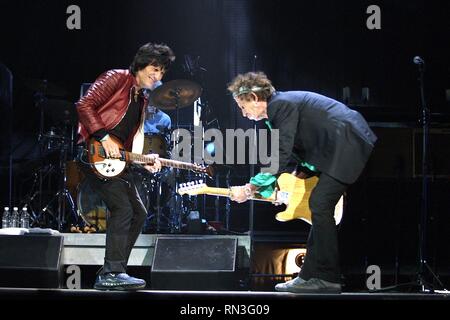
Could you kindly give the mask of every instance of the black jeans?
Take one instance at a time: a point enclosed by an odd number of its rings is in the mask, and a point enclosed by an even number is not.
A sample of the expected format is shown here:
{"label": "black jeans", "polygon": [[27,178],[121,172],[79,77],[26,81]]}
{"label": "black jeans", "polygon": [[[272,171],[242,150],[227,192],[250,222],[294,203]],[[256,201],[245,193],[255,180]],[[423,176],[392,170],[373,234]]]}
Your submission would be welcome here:
{"label": "black jeans", "polygon": [[348,186],[321,172],[318,183],[312,192],[309,201],[309,205],[312,215],[312,224],[307,242],[307,250],[304,262],[299,275],[302,279],[307,280],[311,278],[317,278],[328,281],[338,283],[341,275],[340,271],[337,229],[334,218],[334,209],[341,196],[343,195]]}
{"label": "black jeans", "polygon": [[118,178],[114,178],[107,180],[103,180],[97,177],[89,166],[80,162],[81,169],[85,175],[87,180],[90,185],[105,203],[109,211],[107,217],[106,240],[106,246],[103,270],[102,273],[117,272],[126,272],[128,260],[132,249],[138,237],[142,230],[147,214],[146,209],[142,202],[135,184],[132,171],[128,169]]}

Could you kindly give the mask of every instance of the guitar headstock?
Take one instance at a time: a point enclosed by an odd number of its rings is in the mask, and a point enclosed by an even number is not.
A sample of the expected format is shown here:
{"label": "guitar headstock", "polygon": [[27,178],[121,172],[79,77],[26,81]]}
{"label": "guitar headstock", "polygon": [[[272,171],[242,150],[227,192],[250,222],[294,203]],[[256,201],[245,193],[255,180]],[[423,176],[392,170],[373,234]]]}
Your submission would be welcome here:
{"label": "guitar headstock", "polygon": [[193,166],[194,166],[194,171],[206,174],[208,177],[212,179],[214,176],[214,170],[212,166],[210,166],[200,165],[195,163]]}
{"label": "guitar headstock", "polygon": [[180,184],[178,189],[178,193],[181,195],[187,194],[192,196],[195,195],[199,195],[206,194],[208,187],[204,182],[203,184],[203,180],[197,180],[199,181],[194,181]]}

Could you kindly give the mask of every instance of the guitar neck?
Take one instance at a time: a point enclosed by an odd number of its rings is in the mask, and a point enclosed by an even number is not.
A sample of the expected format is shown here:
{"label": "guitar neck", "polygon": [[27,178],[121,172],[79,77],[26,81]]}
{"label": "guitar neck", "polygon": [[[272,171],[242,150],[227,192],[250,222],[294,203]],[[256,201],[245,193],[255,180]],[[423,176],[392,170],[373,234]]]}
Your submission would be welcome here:
{"label": "guitar neck", "polygon": [[[180,161],[162,158],[158,158],[161,163],[162,166],[171,167],[180,169],[191,170],[201,171],[197,165]],[[150,156],[143,155],[129,152],[126,152],[127,158],[132,161],[143,163],[150,164],[154,163],[154,158]]]}

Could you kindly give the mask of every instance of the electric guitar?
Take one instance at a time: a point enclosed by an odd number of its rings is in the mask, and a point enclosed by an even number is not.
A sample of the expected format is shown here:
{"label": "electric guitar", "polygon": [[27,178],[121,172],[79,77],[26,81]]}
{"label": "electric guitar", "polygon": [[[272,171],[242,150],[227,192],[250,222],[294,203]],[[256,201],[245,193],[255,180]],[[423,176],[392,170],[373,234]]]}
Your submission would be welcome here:
{"label": "electric guitar", "polygon": [[[112,178],[120,175],[126,167],[127,163],[133,162],[143,164],[153,164],[155,161],[155,157],[148,155],[143,155],[126,151],[123,147],[122,143],[115,137],[111,136],[110,138],[114,140],[119,146],[120,156],[116,158],[107,157],[104,149],[101,143],[92,137],[90,140],[87,148],[88,156],[88,160],[96,174],[102,178]],[[214,175],[212,167],[208,166],[207,167],[195,164],[174,160],[162,158],[158,158],[162,166],[177,168],[206,174],[210,177]]]}
{"label": "electric guitar", "polygon": [[[297,219],[301,219],[310,224],[311,224],[311,212],[308,204],[311,193],[318,181],[318,177],[312,177],[308,179],[300,179],[293,175],[288,173],[282,173],[277,181],[278,187],[269,198],[264,198],[257,194],[250,200],[256,200],[270,202],[276,204],[285,204],[287,209],[276,214],[276,220],[283,222]],[[199,195],[205,194],[209,195],[227,197],[231,197],[231,188],[221,188],[209,187],[200,180],[200,183],[189,182],[181,185],[178,190],[178,194]],[[343,213],[343,195],[335,206],[334,217],[336,224],[340,223]]]}

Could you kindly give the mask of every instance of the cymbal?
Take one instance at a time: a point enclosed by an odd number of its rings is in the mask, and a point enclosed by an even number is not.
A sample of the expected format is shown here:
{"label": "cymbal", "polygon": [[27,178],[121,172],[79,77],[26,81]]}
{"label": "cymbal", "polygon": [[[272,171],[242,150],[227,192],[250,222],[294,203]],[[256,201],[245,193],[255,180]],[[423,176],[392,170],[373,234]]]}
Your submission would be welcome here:
{"label": "cymbal", "polygon": [[58,85],[55,84],[45,79],[41,79],[27,78],[29,79],[24,79],[24,84],[31,89],[38,92],[41,92],[44,96],[47,95],[58,97],[63,97],[67,95],[68,94],[67,90]]}
{"label": "cymbal", "polygon": [[78,121],[78,117],[74,103],[65,100],[55,99],[45,99],[42,103],[42,107],[46,113],[54,123],[59,123],[75,125]]}
{"label": "cymbal", "polygon": [[180,79],[178,80],[173,80],[165,83],[158,87],[149,94],[149,98],[150,104],[155,106],[163,110],[173,110],[177,108],[182,108],[191,105],[194,101],[200,97],[202,90],[201,86],[194,82],[189,80]]}

